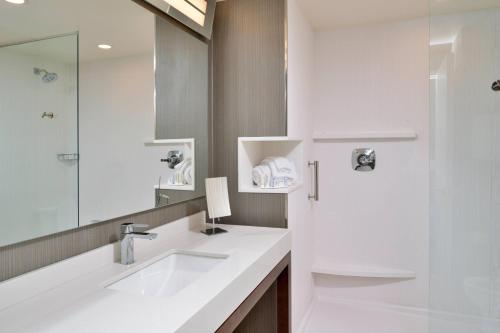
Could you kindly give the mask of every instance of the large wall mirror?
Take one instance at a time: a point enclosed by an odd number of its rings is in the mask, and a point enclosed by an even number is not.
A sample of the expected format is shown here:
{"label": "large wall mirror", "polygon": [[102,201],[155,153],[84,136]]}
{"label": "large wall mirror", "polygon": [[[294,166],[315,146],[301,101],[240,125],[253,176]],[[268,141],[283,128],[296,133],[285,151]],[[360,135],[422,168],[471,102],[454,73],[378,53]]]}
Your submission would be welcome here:
{"label": "large wall mirror", "polygon": [[28,0],[21,4],[0,0],[0,229],[0,247],[54,233],[204,196],[204,180],[208,173],[208,46],[203,40],[130,0]]}

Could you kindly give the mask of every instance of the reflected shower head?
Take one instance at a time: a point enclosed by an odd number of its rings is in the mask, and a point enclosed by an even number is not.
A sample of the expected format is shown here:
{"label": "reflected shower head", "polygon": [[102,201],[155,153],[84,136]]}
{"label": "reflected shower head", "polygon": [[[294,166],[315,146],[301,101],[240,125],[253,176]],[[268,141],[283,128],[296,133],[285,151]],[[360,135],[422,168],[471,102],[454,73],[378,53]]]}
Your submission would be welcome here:
{"label": "reflected shower head", "polygon": [[55,73],[51,73],[44,69],[36,68],[35,69],[34,67],[33,72],[35,75],[41,75],[42,77],[42,81],[46,83],[49,83],[57,80],[58,79],[58,75]]}

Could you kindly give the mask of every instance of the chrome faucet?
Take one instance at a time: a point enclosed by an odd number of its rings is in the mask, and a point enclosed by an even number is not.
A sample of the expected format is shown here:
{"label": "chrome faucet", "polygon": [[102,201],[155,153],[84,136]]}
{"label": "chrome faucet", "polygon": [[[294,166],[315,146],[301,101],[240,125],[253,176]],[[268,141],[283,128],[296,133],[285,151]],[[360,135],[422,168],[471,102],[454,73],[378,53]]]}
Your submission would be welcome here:
{"label": "chrome faucet", "polygon": [[156,238],[158,234],[152,233],[136,232],[135,229],[138,228],[147,228],[149,225],[141,224],[126,223],[121,225],[121,245],[121,264],[125,265],[129,265],[134,263],[134,238],[138,238],[152,240]]}

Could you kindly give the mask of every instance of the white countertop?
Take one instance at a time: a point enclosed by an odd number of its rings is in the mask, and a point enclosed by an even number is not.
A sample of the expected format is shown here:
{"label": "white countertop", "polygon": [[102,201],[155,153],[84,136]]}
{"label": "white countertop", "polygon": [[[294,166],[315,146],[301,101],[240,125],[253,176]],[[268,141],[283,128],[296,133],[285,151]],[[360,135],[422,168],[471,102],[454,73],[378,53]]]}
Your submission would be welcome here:
{"label": "white countertop", "polygon": [[[129,266],[124,266],[116,262],[119,256],[119,244],[112,244],[7,281],[0,283],[0,332],[18,332],[107,332],[190,332],[195,333],[214,332],[232,313],[271,271],[291,249],[291,236],[288,230],[280,229],[224,225],[228,233],[212,236],[199,233],[205,213],[200,213],[152,230],[160,235],[156,240],[135,240],[136,264]],[[140,296],[103,288],[110,282],[130,274],[142,266],[147,266],[174,250],[185,250],[230,255],[223,262],[199,279],[169,298]]]}

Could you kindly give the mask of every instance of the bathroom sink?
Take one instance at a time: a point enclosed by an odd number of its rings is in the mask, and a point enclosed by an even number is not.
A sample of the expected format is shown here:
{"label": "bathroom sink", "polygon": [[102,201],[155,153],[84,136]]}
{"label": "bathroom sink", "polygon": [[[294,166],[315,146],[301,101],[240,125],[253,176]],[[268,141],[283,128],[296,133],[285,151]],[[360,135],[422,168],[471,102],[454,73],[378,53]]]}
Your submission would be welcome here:
{"label": "bathroom sink", "polygon": [[224,261],[228,257],[223,255],[203,254],[197,254],[180,252],[176,252],[165,257],[127,276],[107,286],[107,289],[135,294],[144,296],[165,297],[169,297],[186,287],[198,279]]}

